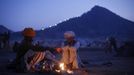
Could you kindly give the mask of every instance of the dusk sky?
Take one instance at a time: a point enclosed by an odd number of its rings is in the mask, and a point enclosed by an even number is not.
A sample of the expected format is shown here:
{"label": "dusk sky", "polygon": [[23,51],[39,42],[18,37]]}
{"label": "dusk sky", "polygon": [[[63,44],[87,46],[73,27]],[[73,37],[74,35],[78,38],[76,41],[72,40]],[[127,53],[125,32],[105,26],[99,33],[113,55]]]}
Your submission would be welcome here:
{"label": "dusk sky", "polygon": [[88,11],[93,7],[96,5],[98,5],[106,8],[119,15],[124,18],[128,19],[132,21],[134,21],[134,0],[0,0],[0,25],[3,25],[8,28],[14,31],[19,31],[26,27],[32,27],[35,29],[41,29],[42,27],[46,27],[54,25],[60,22],[60,21],[64,21],[66,19],[79,16],[83,14],[83,13]]}

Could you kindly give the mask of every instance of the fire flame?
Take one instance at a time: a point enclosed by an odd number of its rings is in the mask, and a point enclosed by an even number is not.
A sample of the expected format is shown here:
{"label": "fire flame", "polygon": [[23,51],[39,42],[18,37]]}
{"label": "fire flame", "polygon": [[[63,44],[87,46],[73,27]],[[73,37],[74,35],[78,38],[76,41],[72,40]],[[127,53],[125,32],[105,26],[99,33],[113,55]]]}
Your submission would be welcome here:
{"label": "fire flame", "polygon": [[64,65],[64,63],[60,63],[60,66],[59,66],[61,70],[65,70]]}
{"label": "fire flame", "polygon": [[73,71],[71,70],[67,70],[67,73],[72,74],[73,74]]}
{"label": "fire flame", "polygon": [[64,63],[61,63],[59,64],[60,70],[54,70],[59,73],[60,72],[65,71],[68,72],[66,73],[73,74],[73,71],[68,69],[66,71],[65,69],[65,67]]}
{"label": "fire flame", "polygon": [[59,73],[60,72],[64,70],[65,70],[64,65],[64,63],[60,63],[59,66],[60,70],[54,70]]}
{"label": "fire flame", "polygon": [[62,71],[59,70],[54,70],[59,73],[60,72]]}

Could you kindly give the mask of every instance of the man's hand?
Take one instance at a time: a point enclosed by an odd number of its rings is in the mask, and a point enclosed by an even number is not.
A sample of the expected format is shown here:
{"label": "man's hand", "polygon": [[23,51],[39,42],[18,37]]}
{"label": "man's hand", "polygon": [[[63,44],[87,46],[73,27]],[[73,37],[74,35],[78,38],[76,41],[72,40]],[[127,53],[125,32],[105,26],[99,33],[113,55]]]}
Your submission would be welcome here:
{"label": "man's hand", "polygon": [[59,54],[60,53],[62,52],[62,48],[56,48],[56,50]]}

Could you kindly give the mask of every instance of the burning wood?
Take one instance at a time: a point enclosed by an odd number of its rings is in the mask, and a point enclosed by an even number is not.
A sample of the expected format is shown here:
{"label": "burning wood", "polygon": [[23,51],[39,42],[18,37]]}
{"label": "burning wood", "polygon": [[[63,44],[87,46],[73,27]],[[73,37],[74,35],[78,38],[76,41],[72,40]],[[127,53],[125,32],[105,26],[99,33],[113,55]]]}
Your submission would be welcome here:
{"label": "burning wood", "polygon": [[69,74],[73,74],[73,71],[68,69],[65,69],[65,64],[64,63],[60,63],[59,66],[60,69],[58,70],[54,70],[59,73],[61,72],[65,72]]}

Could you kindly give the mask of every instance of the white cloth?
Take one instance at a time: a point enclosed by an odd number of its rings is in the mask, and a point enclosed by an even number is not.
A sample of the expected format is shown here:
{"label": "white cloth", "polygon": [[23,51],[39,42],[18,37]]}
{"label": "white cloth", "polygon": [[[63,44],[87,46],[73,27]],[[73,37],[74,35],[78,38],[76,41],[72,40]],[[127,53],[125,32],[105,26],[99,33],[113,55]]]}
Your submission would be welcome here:
{"label": "white cloth", "polygon": [[[55,56],[48,50],[47,50],[43,52],[35,52],[31,50],[30,50],[26,53],[25,57],[25,61],[27,68],[27,70],[30,70],[30,68],[35,66],[36,65],[45,58],[49,59],[55,62],[59,62],[55,59]],[[33,57],[29,64],[28,65],[27,61],[29,57]]]}
{"label": "white cloth", "polygon": [[64,34],[65,37],[75,37],[75,33],[72,31],[66,31]]}
{"label": "white cloth", "polygon": [[62,57],[61,61],[65,63],[65,64],[69,64],[72,63],[72,68],[75,69],[79,68],[78,65],[77,52],[78,48],[80,47],[80,43],[78,42],[76,42],[74,46],[64,46],[64,42],[62,45],[63,53],[62,52]]}

